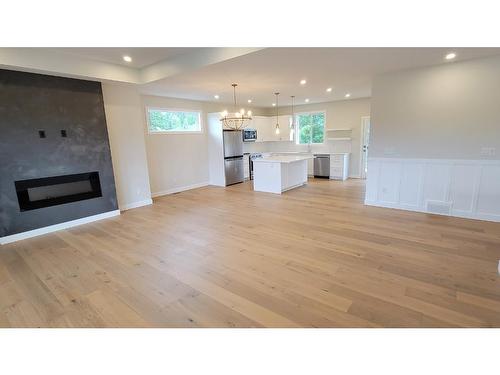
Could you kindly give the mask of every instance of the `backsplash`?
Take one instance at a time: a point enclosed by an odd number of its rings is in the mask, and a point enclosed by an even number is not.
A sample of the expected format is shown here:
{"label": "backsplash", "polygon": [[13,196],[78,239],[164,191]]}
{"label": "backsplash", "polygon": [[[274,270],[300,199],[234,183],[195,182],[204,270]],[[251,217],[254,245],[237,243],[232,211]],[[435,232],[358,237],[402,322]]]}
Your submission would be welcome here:
{"label": "backsplash", "polygon": [[351,142],[347,141],[327,141],[323,144],[311,145],[298,145],[293,142],[281,142],[278,141],[274,142],[251,142],[244,143],[243,148],[244,152],[254,153],[255,152],[303,152],[322,153],[351,152]]}

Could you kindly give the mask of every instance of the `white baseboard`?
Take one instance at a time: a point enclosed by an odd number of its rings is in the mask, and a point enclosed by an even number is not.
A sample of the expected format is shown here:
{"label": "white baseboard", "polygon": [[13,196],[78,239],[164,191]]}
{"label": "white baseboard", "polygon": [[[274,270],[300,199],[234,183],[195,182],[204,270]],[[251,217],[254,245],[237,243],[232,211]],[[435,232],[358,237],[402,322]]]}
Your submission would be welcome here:
{"label": "white baseboard", "polygon": [[148,199],[123,205],[120,207],[120,211],[124,211],[127,210],[144,206],[149,205],[151,205],[153,202],[151,198],[149,199]]}
{"label": "white baseboard", "polygon": [[[500,222],[500,199],[498,193],[500,189],[500,160],[409,159],[394,158],[368,158],[368,176],[366,188],[365,205],[376,206],[472,219]],[[446,212],[440,212],[436,208],[436,204],[447,208]]]}
{"label": "white baseboard", "polygon": [[120,210],[116,210],[90,216],[66,222],[53,225],[24,232],[2,237],[0,237],[0,245],[6,244],[33,237],[41,235],[50,233],[61,230],[96,221],[120,215]]}
{"label": "white baseboard", "polygon": [[153,192],[151,195],[153,198],[165,195],[172,194],[184,191],[202,187],[210,185],[209,184],[208,180],[207,182],[204,182],[185,186],[179,187],[174,188],[157,192]]}

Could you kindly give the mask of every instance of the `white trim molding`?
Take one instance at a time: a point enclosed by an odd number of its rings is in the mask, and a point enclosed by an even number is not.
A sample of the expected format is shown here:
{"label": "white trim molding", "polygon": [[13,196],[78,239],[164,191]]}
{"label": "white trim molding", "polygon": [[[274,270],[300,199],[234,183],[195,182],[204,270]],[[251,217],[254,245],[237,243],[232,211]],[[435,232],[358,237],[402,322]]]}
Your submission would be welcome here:
{"label": "white trim molding", "polygon": [[148,199],[123,205],[120,207],[120,211],[125,211],[131,209],[149,205],[153,204],[153,202],[151,198],[149,199]]}
{"label": "white trim molding", "polygon": [[362,179],[366,179],[366,177],[363,171],[363,160],[367,154],[367,153],[363,151],[363,148],[365,144],[366,143],[364,142],[369,140],[365,140],[365,128],[370,128],[370,116],[362,116],[361,118],[360,131],[359,152],[359,177],[356,177]]}
{"label": "white trim molding", "polygon": [[50,233],[61,230],[96,221],[120,215],[120,210],[113,210],[115,211],[110,211],[100,214],[90,216],[70,221],[36,229],[24,232],[2,237],[0,237],[0,245],[6,244],[33,237],[41,235]]}
{"label": "white trim molding", "polygon": [[172,194],[180,192],[194,189],[207,186],[209,185],[208,181],[204,182],[185,186],[173,188],[166,190],[152,193],[151,195],[153,198],[161,196],[166,195]]}
{"label": "white trim molding", "polygon": [[368,171],[365,200],[366,205],[392,208],[482,220],[500,222],[500,160],[424,159],[377,158],[371,157],[368,161]]}

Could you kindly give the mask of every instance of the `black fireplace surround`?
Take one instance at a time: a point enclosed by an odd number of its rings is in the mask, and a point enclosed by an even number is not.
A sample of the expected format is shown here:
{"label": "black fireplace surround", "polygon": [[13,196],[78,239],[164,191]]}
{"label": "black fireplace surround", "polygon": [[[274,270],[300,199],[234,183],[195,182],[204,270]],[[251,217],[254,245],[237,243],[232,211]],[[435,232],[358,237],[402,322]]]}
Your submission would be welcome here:
{"label": "black fireplace surround", "polygon": [[101,85],[97,82],[6,70],[0,69],[0,237],[11,235],[117,210],[117,202]]}

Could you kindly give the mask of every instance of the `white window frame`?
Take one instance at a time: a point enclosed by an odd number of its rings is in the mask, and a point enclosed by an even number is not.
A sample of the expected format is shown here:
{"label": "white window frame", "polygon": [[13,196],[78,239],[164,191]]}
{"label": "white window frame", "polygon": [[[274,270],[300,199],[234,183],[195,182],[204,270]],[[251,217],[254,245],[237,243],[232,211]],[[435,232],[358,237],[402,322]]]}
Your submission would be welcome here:
{"label": "white window frame", "polygon": [[[202,113],[202,110],[197,109],[179,108],[170,108],[162,107],[146,106],[146,121],[147,131],[149,135],[176,135],[183,134],[181,135],[196,134],[202,134],[204,131],[204,125]],[[149,116],[149,111],[152,110],[168,112],[189,112],[198,113],[199,118],[200,130],[192,131],[151,131]]]}
{"label": "white window frame", "polygon": [[[295,113],[295,144],[300,145],[321,145],[325,143],[326,138],[327,120],[326,114],[326,110],[318,110],[316,111],[307,111]],[[300,143],[299,130],[299,121],[298,119],[299,115],[309,115],[316,114],[318,113],[322,113],[324,117],[323,139],[323,142],[319,143],[312,143],[312,138],[311,136],[311,141],[308,143],[303,143],[305,144]]]}

